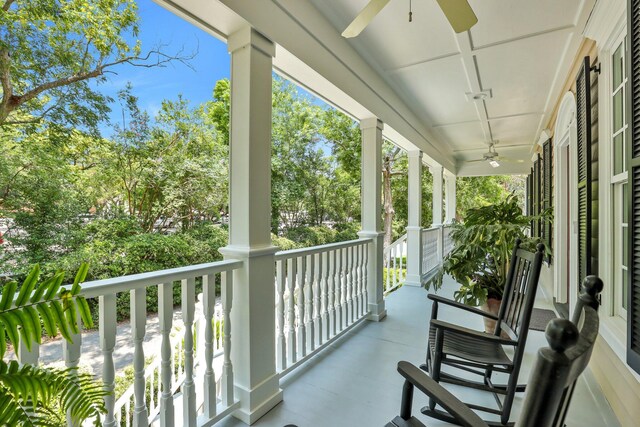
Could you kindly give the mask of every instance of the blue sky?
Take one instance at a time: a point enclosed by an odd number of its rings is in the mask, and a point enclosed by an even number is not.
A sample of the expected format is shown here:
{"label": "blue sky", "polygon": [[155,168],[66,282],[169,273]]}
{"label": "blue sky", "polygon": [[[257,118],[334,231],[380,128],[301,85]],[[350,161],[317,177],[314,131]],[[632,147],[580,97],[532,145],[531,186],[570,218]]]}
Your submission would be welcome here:
{"label": "blue sky", "polygon": [[[158,111],[163,99],[175,99],[180,93],[194,106],[211,99],[213,88],[217,80],[229,77],[230,69],[230,58],[224,43],[149,0],[138,0],[140,20],[140,31],[138,37],[141,41],[143,54],[161,44],[163,52],[173,55],[182,50],[185,56],[197,51],[197,55],[190,62],[192,69],[176,60],[165,67],[144,68],[122,65],[113,69],[118,74],[109,74],[106,82],[97,86],[97,90],[117,100],[117,92],[125,87],[128,81],[132,83],[134,93],[139,99],[139,106],[153,116]],[[112,112],[109,119],[113,122],[119,121],[122,114],[118,102],[111,104]],[[101,128],[104,137],[112,134],[112,125],[104,124]],[[135,39],[131,38],[131,44],[135,43]]]}

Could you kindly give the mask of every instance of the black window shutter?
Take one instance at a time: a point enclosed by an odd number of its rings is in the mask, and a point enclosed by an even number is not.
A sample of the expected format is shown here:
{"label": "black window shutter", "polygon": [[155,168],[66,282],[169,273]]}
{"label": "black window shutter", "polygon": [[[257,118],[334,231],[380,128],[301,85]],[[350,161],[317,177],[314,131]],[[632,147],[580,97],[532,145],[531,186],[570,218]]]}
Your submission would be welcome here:
{"label": "black window shutter", "polygon": [[591,90],[590,67],[590,57],[586,56],[576,81],[577,154],[578,208],[578,275],[579,285],[585,277],[591,273],[591,247],[591,229],[592,199],[591,176]]}
{"label": "black window shutter", "polygon": [[[553,153],[551,140],[547,140],[543,145],[543,205],[542,207],[544,211],[551,211],[553,204],[553,158],[552,160]],[[553,233],[552,222],[550,221],[545,221],[542,225],[544,242],[549,250],[552,250],[553,239],[552,238]],[[547,261],[551,262],[551,255]]]}
{"label": "black window shutter", "polygon": [[627,7],[628,18],[627,29],[628,33],[627,74],[629,76],[627,84],[627,116],[629,123],[629,134],[627,138],[627,165],[629,173],[629,183],[628,187],[630,204],[629,244],[628,275],[628,304],[627,362],[636,372],[640,373],[640,0],[628,0]]}

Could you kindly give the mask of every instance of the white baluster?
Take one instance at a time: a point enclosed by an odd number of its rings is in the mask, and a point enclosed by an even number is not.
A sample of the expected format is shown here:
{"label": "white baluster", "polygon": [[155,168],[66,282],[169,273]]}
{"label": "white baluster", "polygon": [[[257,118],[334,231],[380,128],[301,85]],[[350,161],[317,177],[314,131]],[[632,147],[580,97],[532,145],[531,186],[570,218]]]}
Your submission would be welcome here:
{"label": "white baluster", "polygon": [[315,316],[314,303],[315,299],[314,290],[314,256],[309,254],[306,259],[305,290],[306,288],[305,303],[305,313],[306,311],[305,325],[307,341],[306,347],[312,352],[315,350],[315,340],[314,342],[315,332],[314,318]]}
{"label": "white baluster", "polygon": [[322,310],[321,315],[320,339],[319,343],[321,344],[330,338],[329,311],[329,300],[328,277],[329,252],[324,252],[319,255],[321,268],[320,273],[321,301]]}
{"label": "white baluster", "polygon": [[335,299],[336,321],[336,328],[338,332],[343,329],[342,300],[342,252],[341,248],[336,250],[335,267]]}
{"label": "white baluster", "polygon": [[398,282],[397,277],[397,246],[394,245],[392,249],[392,256],[393,274],[392,272],[393,280],[393,285],[391,285],[395,288],[396,287]]}
{"label": "white baluster", "polygon": [[279,260],[276,264],[276,290],[277,294],[276,315],[277,330],[276,355],[276,368],[279,373],[287,367],[286,356],[286,343],[284,330],[285,322],[285,301],[284,297],[286,281],[285,261]]}
{"label": "white baluster", "polygon": [[[79,365],[81,355],[82,335],[82,327],[79,314],[77,319],[79,331],[77,334],[70,334],[73,342],[69,342],[63,339],[63,356],[66,368],[77,368]],[[25,359],[27,360],[20,359],[20,363],[28,363],[34,365],[38,365],[39,351],[39,347],[36,343],[32,343],[32,350],[29,354],[29,358],[33,357],[33,359]],[[70,413],[66,413],[67,425],[73,425],[73,421]],[[20,349],[19,354],[22,354],[23,350],[23,342],[21,339],[20,344]]]}
{"label": "white baluster", "polygon": [[144,376],[145,366],[145,360],[143,346],[146,324],[146,288],[136,289],[130,291],[131,330],[134,347],[133,370],[134,368],[134,400],[133,425],[137,427],[148,426],[148,417],[145,392],[145,380]]}
{"label": "white baluster", "polygon": [[204,359],[205,363],[204,376],[204,414],[206,418],[211,418],[215,416],[217,403],[215,374],[213,366],[214,351],[213,347],[214,337],[214,319],[215,299],[216,295],[215,290],[215,282],[216,276],[212,274],[203,276],[203,295],[204,335],[205,344],[204,347]]}
{"label": "white baluster", "polygon": [[390,288],[391,286],[391,248],[389,247],[386,252],[385,261],[384,266],[385,264],[386,270],[386,280],[384,284],[384,289],[386,290]]}
{"label": "white baluster", "polygon": [[160,369],[161,396],[160,401],[160,422],[162,427],[174,426],[174,405],[172,391],[172,380],[174,376],[174,358],[172,354],[172,347],[170,335],[172,329],[173,313],[173,286],[171,282],[158,285],[158,293],[159,323],[162,339],[160,353],[161,356]]}
{"label": "white baluster", "polygon": [[297,275],[296,279],[297,285],[297,307],[298,311],[297,334],[297,345],[298,343],[297,352],[299,357],[302,358],[306,356],[306,336],[305,313],[305,279],[306,267],[305,256],[297,257]]}
{"label": "white baluster", "polygon": [[194,358],[193,355],[194,348],[193,329],[195,306],[195,278],[183,279],[181,284],[182,292],[182,312],[184,327],[184,357],[185,377],[182,389],[183,391],[183,425],[188,426],[196,426],[196,414],[195,387],[193,375]]}
{"label": "white baluster", "polygon": [[102,378],[106,390],[110,392],[104,399],[107,412],[103,425],[107,427],[116,427],[116,422],[114,414],[115,397],[114,393],[115,385],[115,369],[113,355],[116,337],[116,294],[109,294],[99,297],[99,322],[100,344],[103,356],[103,373]]}
{"label": "white baluster", "polygon": [[314,304],[315,308],[315,315],[314,319],[315,327],[315,339],[319,346],[323,343],[324,312],[324,306],[323,301],[324,297],[323,280],[324,278],[322,269],[324,268],[323,259],[323,253],[314,254],[315,260],[314,278],[315,290],[314,294],[315,296],[315,300]]}
{"label": "white baluster", "polygon": [[347,248],[344,248],[340,251],[342,252],[341,257],[341,299],[340,298],[341,306],[341,330],[345,328],[349,325],[348,318],[348,312],[347,308],[348,304],[347,284],[348,278],[348,252]]}
{"label": "white baluster", "polygon": [[287,261],[287,283],[289,291],[288,300],[288,329],[287,352],[289,364],[293,364],[297,361],[296,346],[296,332],[295,309],[295,299],[296,268],[297,266],[295,258],[289,258]]}
{"label": "white baluster", "polygon": [[128,400],[127,400],[124,406],[125,412],[125,427],[127,427],[131,426],[131,403],[130,399]]}
{"label": "white baluster", "polygon": [[[31,351],[28,350],[25,344],[25,340],[21,337],[18,349],[17,356],[19,363],[23,364],[38,365],[39,361],[39,344],[35,342],[31,342]],[[64,342],[66,343],[66,339]]]}
{"label": "white baluster", "polygon": [[359,244],[354,247],[355,255],[355,259],[354,263],[355,269],[355,295],[354,299],[355,303],[355,315],[358,320],[362,316],[361,303],[361,288],[362,282],[361,259],[362,259],[361,250],[362,245]]}
{"label": "white baluster", "polygon": [[363,247],[363,300],[364,314],[369,313],[368,300],[368,282],[369,278],[368,273],[368,268],[369,256],[368,258],[369,250],[369,245],[372,243],[366,243]]}
{"label": "white baluster", "polygon": [[231,360],[231,339],[232,327],[230,314],[231,314],[233,298],[233,271],[229,272],[224,272],[221,274],[222,286],[221,296],[224,316],[223,327],[224,353],[223,370],[221,382],[222,392],[222,404],[227,407],[231,406],[234,402],[234,381],[233,366]]}
{"label": "white baluster", "polygon": [[400,282],[402,282],[405,280],[404,263],[404,255],[405,251],[404,250],[404,246],[406,242],[405,240],[402,240],[399,246],[400,258],[400,267],[399,265],[400,271]]}
{"label": "white baluster", "polygon": [[350,324],[354,322],[355,318],[355,300],[356,278],[355,249],[353,245],[348,248],[348,274],[349,278],[348,282],[349,294],[349,300],[348,307],[349,315],[348,319]]}
{"label": "white baluster", "polygon": [[327,334],[327,339],[328,339],[337,334],[336,326],[335,294],[336,283],[335,278],[335,273],[336,255],[335,251],[332,250],[327,253],[328,262],[327,281],[328,305],[328,310],[329,326]]}

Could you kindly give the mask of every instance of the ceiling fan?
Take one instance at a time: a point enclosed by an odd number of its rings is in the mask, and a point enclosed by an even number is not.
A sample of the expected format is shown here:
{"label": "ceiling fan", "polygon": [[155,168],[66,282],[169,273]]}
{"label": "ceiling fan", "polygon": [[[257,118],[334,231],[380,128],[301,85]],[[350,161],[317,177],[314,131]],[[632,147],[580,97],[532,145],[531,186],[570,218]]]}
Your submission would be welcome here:
{"label": "ceiling fan", "polygon": [[467,163],[484,162],[488,162],[492,167],[496,168],[500,166],[500,162],[523,163],[525,160],[517,159],[512,159],[500,156],[495,148],[495,142],[490,142],[488,145],[488,151],[481,156],[484,156],[480,159],[470,160],[464,161]]}
{"label": "ceiling fan", "polygon": [[[455,32],[460,33],[468,30],[479,21],[467,0],[436,0]],[[361,33],[384,7],[388,4],[390,0],[370,0],[369,2],[345,30],[342,34],[343,37],[348,38],[355,37]],[[409,21],[413,20],[411,10],[409,16]]]}

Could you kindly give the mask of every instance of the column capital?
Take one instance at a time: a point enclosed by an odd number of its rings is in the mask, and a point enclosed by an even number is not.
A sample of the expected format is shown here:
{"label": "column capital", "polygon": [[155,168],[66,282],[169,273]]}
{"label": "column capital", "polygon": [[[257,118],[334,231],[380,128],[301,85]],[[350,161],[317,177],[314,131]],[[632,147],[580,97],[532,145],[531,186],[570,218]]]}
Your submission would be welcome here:
{"label": "column capital", "polygon": [[364,129],[377,128],[381,130],[383,130],[384,126],[383,122],[379,119],[375,117],[371,117],[373,118],[368,118],[360,120],[360,128],[364,130]]}
{"label": "column capital", "polygon": [[275,56],[275,44],[263,35],[251,27],[247,26],[230,35],[227,42],[228,52],[233,53],[248,46],[251,46],[268,56],[273,57]]}
{"label": "column capital", "polygon": [[407,151],[407,156],[410,158],[417,158],[421,160],[423,157],[423,153],[421,150],[417,149],[415,150],[411,150]]}
{"label": "column capital", "polygon": [[438,174],[442,175],[443,171],[443,166],[438,164],[439,165],[428,165],[428,168],[431,174],[433,175]]}

